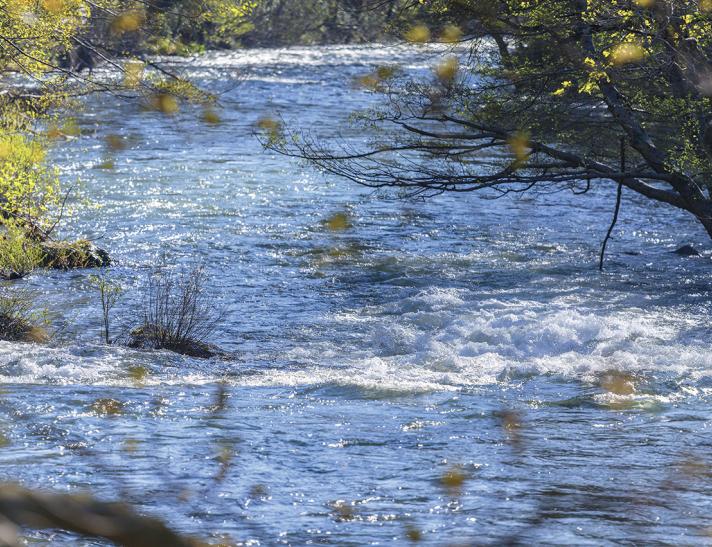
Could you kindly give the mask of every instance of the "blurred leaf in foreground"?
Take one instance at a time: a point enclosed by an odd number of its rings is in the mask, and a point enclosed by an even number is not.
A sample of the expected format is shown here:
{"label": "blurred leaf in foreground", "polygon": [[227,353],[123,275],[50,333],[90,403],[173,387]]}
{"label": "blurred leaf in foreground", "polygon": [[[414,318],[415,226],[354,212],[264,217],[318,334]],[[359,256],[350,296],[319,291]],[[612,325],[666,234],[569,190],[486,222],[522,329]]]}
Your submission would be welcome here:
{"label": "blurred leaf in foreground", "polygon": [[460,68],[458,59],[452,55],[444,60],[435,67],[435,73],[438,79],[444,86],[451,86],[458,74]]}
{"label": "blurred leaf in foreground", "polygon": [[459,26],[455,25],[447,25],[444,29],[440,37],[441,42],[453,44],[458,42],[462,40],[463,35],[463,31]]}
{"label": "blurred leaf in foreground", "polygon": [[100,415],[113,416],[122,414],[124,409],[124,404],[116,399],[108,398],[100,398],[93,402],[90,409],[95,413]]}
{"label": "blurred leaf in foreground", "polygon": [[630,395],[634,394],[636,390],[635,385],[635,380],[632,375],[618,371],[612,371],[604,374],[600,380],[600,387],[606,391],[615,395]]}
{"label": "blurred leaf in foreground", "polygon": [[431,33],[429,29],[426,25],[416,25],[411,28],[405,33],[404,38],[409,42],[419,44],[428,43],[431,39]]}
{"label": "blurred leaf in foreground", "polygon": [[105,136],[105,140],[107,148],[112,151],[120,151],[126,149],[127,145],[126,140],[119,135],[113,134]]}
{"label": "blurred leaf in foreground", "polygon": [[530,146],[530,137],[528,133],[524,131],[518,131],[509,138],[508,143],[511,152],[514,156],[515,160],[513,165],[513,169],[517,169],[523,166],[528,160],[531,154],[532,150]]}
{"label": "blurred leaf in foreground", "polygon": [[151,97],[150,102],[151,107],[155,110],[167,115],[173,115],[179,111],[179,104],[178,100],[174,95],[166,93],[157,93]]}
{"label": "blurred leaf in foreground", "polygon": [[124,68],[124,85],[129,88],[135,88],[139,86],[142,80],[145,66],[143,62],[136,60],[130,60],[125,63]]}
{"label": "blurred leaf in foreground", "polygon": [[326,220],[325,223],[326,228],[331,231],[344,231],[350,229],[352,226],[348,213],[341,212],[335,214]]}
{"label": "blurred leaf in foreground", "polygon": [[135,32],[142,26],[144,19],[144,14],[137,10],[133,10],[122,13],[116,16],[111,23],[111,29],[114,34],[119,35],[129,32]]}
{"label": "blurred leaf in foreground", "polygon": [[449,468],[440,478],[440,484],[449,495],[456,498],[462,494],[462,490],[467,479],[467,477],[461,465],[456,465]]}
{"label": "blurred leaf in foreground", "polygon": [[212,125],[217,125],[221,123],[221,119],[218,113],[214,110],[210,108],[206,108],[202,114],[202,121],[207,124]]}

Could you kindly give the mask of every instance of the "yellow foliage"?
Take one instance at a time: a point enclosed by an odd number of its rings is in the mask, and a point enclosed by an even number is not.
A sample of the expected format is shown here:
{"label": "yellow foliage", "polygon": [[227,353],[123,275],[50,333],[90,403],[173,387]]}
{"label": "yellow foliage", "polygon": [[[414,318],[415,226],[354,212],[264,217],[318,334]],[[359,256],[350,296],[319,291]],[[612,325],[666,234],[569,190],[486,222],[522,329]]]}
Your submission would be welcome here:
{"label": "yellow foliage", "polygon": [[4,230],[0,236],[0,270],[6,275],[10,273],[21,276],[24,276],[30,273],[42,264],[44,256],[43,250],[38,243],[27,236],[27,230],[21,226],[17,221],[4,221]]}
{"label": "yellow foliage", "polygon": [[428,27],[424,25],[416,25],[410,29],[405,33],[404,38],[409,42],[419,44],[426,43],[431,40],[431,33]]}
{"label": "yellow foliage", "polygon": [[0,158],[0,211],[6,216],[39,225],[47,223],[46,216],[50,210],[57,205],[59,194],[59,181],[56,171],[48,167],[45,163],[46,150],[43,144],[36,140],[31,140],[22,135],[0,131],[0,150],[3,154]]}
{"label": "yellow foliage", "polygon": [[44,0],[40,2],[33,0],[0,0],[0,35],[7,38],[0,42],[0,72],[14,67],[37,76],[47,70],[55,51],[59,49],[68,49],[72,43],[72,38],[85,23],[89,14],[88,4],[82,0]]}
{"label": "yellow foliage", "polygon": [[440,82],[446,85],[452,84],[458,73],[460,68],[458,59],[455,57],[449,57],[436,66],[435,73]]}
{"label": "yellow foliage", "polygon": [[515,158],[514,168],[521,167],[528,160],[531,153],[530,142],[530,138],[528,132],[520,131],[510,137],[508,141],[509,147]]}
{"label": "yellow foliage", "polygon": [[647,54],[643,46],[634,42],[625,42],[618,45],[612,50],[610,55],[611,61],[614,65],[623,65],[638,62],[645,58]]}
{"label": "yellow foliage", "polygon": [[560,96],[564,95],[567,90],[573,85],[571,81],[567,80],[562,82],[560,87],[552,93],[555,96]]}
{"label": "yellow foliage", "polygon": [[456,25],[448,25],[443,31],[440,38],[440,41],[446,43],[457,43],[462,39],[463,35],[462,29]]}
{"label": "yellow foliage", "polygon": [[336,213],[326,221],[326,226],[329,230],[334,231],[343,231],[349,229],[351,225],[349,217],[346,213]]}

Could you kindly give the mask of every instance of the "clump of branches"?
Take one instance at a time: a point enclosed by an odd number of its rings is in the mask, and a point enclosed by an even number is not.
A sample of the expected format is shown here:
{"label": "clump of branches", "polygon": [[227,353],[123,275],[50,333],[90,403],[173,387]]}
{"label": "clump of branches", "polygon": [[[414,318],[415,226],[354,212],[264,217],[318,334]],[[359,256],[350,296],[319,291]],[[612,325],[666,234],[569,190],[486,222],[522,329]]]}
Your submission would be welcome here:
{"label": "clump of branches", "polygon": [[202,267],[197,267],[188,272],[174,273],[157,272],[150,276],[145,291],[142,324],[130,333],[129,347],[145,349],[165,349],[179,353],[196,357],[211,357],[220,352],[208,342],[225,315],[224,311],[205,290],[206,276]]}
{"label": "clump of branches", "polygon": [[0,293],[0,339],[9,341],[46,342],[49,338],[47,332],[41,325],[46,322],[43,313],[36,311],[34,294],[26,290],[17,289]]}

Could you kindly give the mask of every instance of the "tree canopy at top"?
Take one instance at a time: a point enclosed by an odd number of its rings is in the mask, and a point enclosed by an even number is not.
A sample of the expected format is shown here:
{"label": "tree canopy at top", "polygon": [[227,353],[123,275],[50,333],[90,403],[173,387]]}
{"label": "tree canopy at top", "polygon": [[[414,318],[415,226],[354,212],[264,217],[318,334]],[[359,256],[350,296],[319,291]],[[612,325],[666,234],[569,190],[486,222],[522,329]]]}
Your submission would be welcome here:
{"label": "tree canopy at top", "polygon": [[369,186],[402,188],[413,194],[486,190],[499,195],[536,188],[567,187],[581,193],[598,180],[609,179],[650,198],[691,212],[712,237],[712,2],[708,0],[436,0],[424,3],[437,25],[413,27],[405,36],[412,42],[444,41],[458,46],[435,68],[429,81],[400,81],[395,70],[378,70],[367,85],[390,96],[383,106],[370,113],[367,121],[381,126],[385,131],[365,149],[346,144],[342,150],[330,149],[307,133],[269,143],[283,152],[305,158],[325,170]]}

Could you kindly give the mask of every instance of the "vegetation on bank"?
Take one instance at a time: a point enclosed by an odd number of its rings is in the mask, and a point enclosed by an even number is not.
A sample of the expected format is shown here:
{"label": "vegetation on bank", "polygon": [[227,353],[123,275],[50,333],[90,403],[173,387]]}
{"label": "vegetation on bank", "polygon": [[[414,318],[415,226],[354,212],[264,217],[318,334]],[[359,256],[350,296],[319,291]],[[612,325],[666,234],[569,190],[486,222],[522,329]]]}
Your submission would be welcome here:
{"label": "vegetation on bank", "polygon": [[[167,49],[166,43],[189,38],[207,44],[206,38],[237,35],[254,2],[225,0],[158,2],[153,3],[128,0],[0,0],[0,164],[0,278],[12,283],[0,297],[0,338],[12,340],[45,341],[47,337],[33,335],[33,300],[16,286],[18,280],[38,269],[104,268],[111,263],[108,253],[87,240],[63,241],[56,236],[74,205],[70,189],[62,188],[59,172],[46,158],[55,141],[80,137],[80,130],[68,115],[76,97],[93,92],[128,95],[167,115],[176,109],[179,100],[209,101],[209,97],[175,75],[169,74],[143,57],[149,52]],[[118,82],[102,81],[93,77],[92,70],[97,63],[111,64],[124,75]],[[153,74],[146,73],[153,66]]]}
{"label": "vegetation on bank", "polygon": [[245,47],[269,47],[299,45],[361,43],[400,40],[404,31],[424,21],[438,24],[426,3],[409,0],[305,0],[297,2],[286,0],[263,0],[258,2],[249,17],[244,33],[239,38],[239,44]]}

